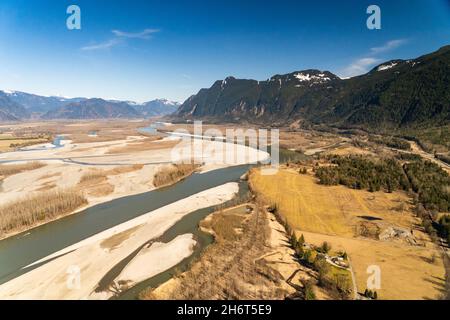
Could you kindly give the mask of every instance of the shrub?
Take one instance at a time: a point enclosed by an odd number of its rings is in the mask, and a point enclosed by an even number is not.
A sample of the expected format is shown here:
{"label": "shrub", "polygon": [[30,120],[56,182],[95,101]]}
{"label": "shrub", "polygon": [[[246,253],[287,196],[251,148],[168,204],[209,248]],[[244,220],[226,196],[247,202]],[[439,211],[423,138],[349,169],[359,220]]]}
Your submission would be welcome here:
{"label": "shrub", "polygon": [[44,221],[56,218],[73,211],[83,205],[87,204],[87,201],[81,193],[73,190],[61,190],[57,191],[46,192],[4,205],[0,207],[0,236],[12,231],[25,227],[30,227]]}
{"label": "shrub", "polygon": [[316,296],[314,292],[314,285],[312,280],[302,280],[304,298],[306,300],[316,300]]}
{"label": "shrub", "polygon": [[185,177],[193,173],[199,165],[191,164],[177,164],[170,167],[163,168],[157,172],[154,176],[153,183],[155,187],[159,187],[168,185],[172,184]]}
{"label": "shrub", "polygon": [[331,249],[331,245],[327,242],[326,241],[322,243],[321,248],[320,248],[323,253],[327,254]]}
{"label": "shrub", "polygon": [[4,177],[20,173],[26,171],[38,169],[45,166],[46,165],[40,162],[34,161],[29,163],[10,165],[0,165],[0,176],[4,176]]}

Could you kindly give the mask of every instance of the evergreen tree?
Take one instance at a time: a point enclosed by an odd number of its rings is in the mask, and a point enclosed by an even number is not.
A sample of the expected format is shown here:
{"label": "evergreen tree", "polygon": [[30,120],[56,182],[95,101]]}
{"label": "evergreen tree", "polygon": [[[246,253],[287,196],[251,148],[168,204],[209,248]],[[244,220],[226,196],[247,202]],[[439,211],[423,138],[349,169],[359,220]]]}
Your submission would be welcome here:
{"label": "evergreen tree", "polygon": [[294,249],[297,247],[297,243],[298,243],[295,233],[296,232],[292,232],[290,239],[291,244]]}
{"label": "evergreen tree", "polygon": [[298,243],[303,246],[305,243],[305,239],[303,234],[302,233],[299,239],[298,238]]}
{"label": "evergreen tree", "polygon": [[303,246],[298,243],[296,249],[296,253],[299,259],[302,259],[304,256],[304,252],[305,254],[303,247]]}
{"label": "evergreen tree", "polygon": [[308,263],[310,263],[310,261],[312,254],[311,250],[307,249],[306,251],[305,249],[303,256],[303,260]]}
{"label": "evergreen tree", "polygon": [[323,242],[321,247],[321,251],[326,254],[331,250],[331,246],[328,242],[324,241],[326,242]]}

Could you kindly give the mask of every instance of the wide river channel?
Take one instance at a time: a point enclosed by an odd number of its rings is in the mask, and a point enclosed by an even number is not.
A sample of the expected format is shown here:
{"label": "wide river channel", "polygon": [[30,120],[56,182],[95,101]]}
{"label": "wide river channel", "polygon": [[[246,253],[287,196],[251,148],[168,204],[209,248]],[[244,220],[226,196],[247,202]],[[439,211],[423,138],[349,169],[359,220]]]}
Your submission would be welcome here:
{"label": "wide river channel", "polygon": [[[239,182],[241,176],[248,171],[250,165],[240,165],[211,171],[204,173],[196,173],[172,186],[136,195],[129,196],[117,199],[91,207],[80,212],[43,225],[6,239],[0,241],[0,285],[38,267],[39,264],[26,268],[25,267],[49,255],[101,232],[144,214],[200,192],[230,182]],[[169,279],[175,270],[179,271],[185,270],[190,261],[199,255],[204,248],[212,242],[212,238],[198,229],[199,222],[214,210],[214,206],[195,211],[187,215],[168,230],[164,234],[159,240],[166,242],[170,241],[180,234],[193,233],[198,243],[193,255],[186,259],[176,266],[134,287],[117,298],[123,299],[135,299],[140,291],[147,287],[154,287]],[[113,278],[128,262],[124,261],[104,277],[106,282]],[[240,182],[239,194],[245,194],[248,190],[247,183]],[[286,159],[286,150],[281,150],[280,155],[281,162]],[[290,158],[296,153],[287,152]]]}

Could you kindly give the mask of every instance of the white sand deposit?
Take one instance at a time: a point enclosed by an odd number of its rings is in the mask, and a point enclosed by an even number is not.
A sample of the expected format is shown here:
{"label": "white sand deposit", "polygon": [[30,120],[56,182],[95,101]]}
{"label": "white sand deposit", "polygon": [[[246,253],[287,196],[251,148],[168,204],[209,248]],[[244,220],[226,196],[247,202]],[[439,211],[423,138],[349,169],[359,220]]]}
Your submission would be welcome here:
{"label": "white sand deposit", "polygon": [[116,283],[123,282],[127,282],[128,285],[134,285],[166,270],[175,265],[180,261],[190,256],[193,252],[196,242],[193,238],[193,234],[185,234],[177,237],[169,243],[154,243],[149,247],[144,247],[133,260],[129,263],[115,280]]}

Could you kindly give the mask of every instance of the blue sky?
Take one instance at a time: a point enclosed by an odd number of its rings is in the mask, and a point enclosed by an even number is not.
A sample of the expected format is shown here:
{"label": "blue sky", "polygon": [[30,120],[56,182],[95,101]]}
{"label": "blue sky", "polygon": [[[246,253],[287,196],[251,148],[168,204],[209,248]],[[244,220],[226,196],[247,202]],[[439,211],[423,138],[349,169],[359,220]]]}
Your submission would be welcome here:
{"label": "blue sky", "polygon": [[[204,1],[190,0],[180,1],[108,0],[0,0],[0,89],[17,90],[47,95],[99,97],[141,101],[160,98],[182,101],[202,88],[211,86],[214,81],[232,75],[239,78],[266,79],[273,75],[311,68],[330,71],[343,77],[365,72],[378,63],[395,58],[412,58],[433,51],[450,42],[450,0],[402,0],[392,1],[370,0],[323,1],[215,0]],[[372,4],[380,5],[382,17],[382,30],[368,30],[366,26],[366,8]],[[69,31],[66,27],[66,8],[74,3],[81,8],[82,29]]]}

